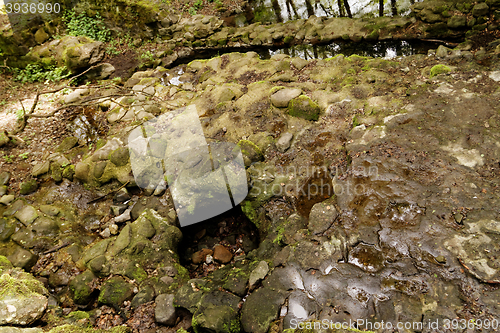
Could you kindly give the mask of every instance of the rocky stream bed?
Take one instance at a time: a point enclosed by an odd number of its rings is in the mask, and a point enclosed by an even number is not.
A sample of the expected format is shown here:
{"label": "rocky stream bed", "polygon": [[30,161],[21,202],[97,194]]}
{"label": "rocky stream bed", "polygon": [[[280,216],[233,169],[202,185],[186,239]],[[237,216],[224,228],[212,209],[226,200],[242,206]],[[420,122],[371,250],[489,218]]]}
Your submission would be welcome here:
{"label": "rocky stream bed", "polygon": [[[49,105],[62,109],[51,118],[30,120],[24,133],[41,131],[46,125],[62,135],[51,140],[32,138],[29,146],[12,142],[0,131],[0,144],[4,157],[30,150],[32,163],[0,161],[0,333],[113,331],[118,332],[342,332],[364,330],[383,332],[494,332],[500,324],[500,40],[496,34],[496,1],[481,2],[467,9],[475,24],[451,25],[448,16],[417,3],[416,16],[385,20],[394,27],[365,30],[363,20],[337,25],[340,18],[314,18],[271,26],[223,27],[216,17],[197,17],[169,35],[153,58],[116,76],[117,67],[102,62],[102,44],[85,38],[68,36],[36,45],[25,58],[66,63],[76,72],[95,65],[85,80],[104,80],[60,91]],[[229,142],[240,149],[249,193],[234,209],[199,223],[181,227],[179,221],[198,207],[191,206],[181,213],[176,207],[168,182],[156,171],[163,158],[168,161],[158,133],[148,132],[160,145],[149,165],[137,171],[131,161],[137,154],[131,134],[136,128],[150,132],[156,118],[186,107],[196,111],[207,143]],[[425,25],[446,25],[447,37],[459,35],[471,37],[453,49],[441,45],[427,53],[389,59],[339,55],[324,59],[307,59],[280,54],[262,60],[255,51],[230,52],[177,65],[178,61],[214,43],[224,50],[266,44],[324,42],[330,28],[339,35],[330,39],[399,39]],[[186,169],[207,164],[194,149],[180,157]],[[177,191],[176,195],[202,203],[206,192]],[[487,32],[470,33],[477,24],[486,24]],[[0,112],[6,114],[17,101],[9,101]]]}

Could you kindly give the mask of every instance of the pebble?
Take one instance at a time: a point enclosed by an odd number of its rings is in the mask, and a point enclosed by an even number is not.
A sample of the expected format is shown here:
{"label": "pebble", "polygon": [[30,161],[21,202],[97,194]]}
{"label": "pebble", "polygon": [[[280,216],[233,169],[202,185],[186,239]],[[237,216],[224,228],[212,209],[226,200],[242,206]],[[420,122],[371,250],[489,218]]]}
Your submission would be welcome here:
{"label": "pebble", "polygon": [[217,245],[214,247],[214,251],[213,258],[218,261],[225,264],[226,263],[230,262],[233,256],[232,254],[225,246],[221,245]]}

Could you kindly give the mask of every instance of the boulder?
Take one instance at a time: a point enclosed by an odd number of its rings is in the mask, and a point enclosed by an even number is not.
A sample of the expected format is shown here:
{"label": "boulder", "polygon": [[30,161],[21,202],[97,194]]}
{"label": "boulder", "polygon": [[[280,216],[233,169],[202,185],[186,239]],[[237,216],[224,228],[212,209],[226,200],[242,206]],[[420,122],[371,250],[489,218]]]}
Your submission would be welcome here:
{"label": "boulder", "polygon": [[256,268],[251,272],[249,279],[249,285],[250,289],[251,289],[255,286],[257,282],[265,278],[269,271],[269,269],[268,265],[266,261],[260,261]]}
{"label": "boulder", "polygon": [[11,263],[4,257],[0,255],[0,286],[2,286],[0,297],[0,325],[29,325],[42,317],[48,305],[47,291],[41,282],[34,278],[31,274],[27,273],[20,269],[12,267]]}
{"label": "boulder", "polygon": [[489,7],[486,3],[482,2],[477,4],[473,7],[472,12],[473,16],[478,17],[487,15],[489,11]]}
{"label": "boulder", "polygon": [[106,281],[101,288],[101,291],[98,299],[100,303],[111,306],[118,310],[123,307],[123,302],[129,299],[131,299],[134,294],[134,286],[121,277],[113,277]]}
{"label": "boulder", "polygon": [[64,57],[64,61],[67,68],[73,72],[96,64],[103,59],[105,54],[104,45],[102,42],[94,42],[88,38],[85,43],[75,45],[70,47],[65,50]]}
{"label": "boulder", "polygon": [[276,148],[281,152],[283,153],[290,147],[293,136],[293,134],[288,132],[284,133],[283,133],[281,137],[279,139],[276,144]]}
{"label": "boulder", "polygon": [[450,18],[449,18],[447,22],[447,26],[452,29],[454,29],[465,28],[467,25],[467,20],[466,16],[463,16],[455,15]]}

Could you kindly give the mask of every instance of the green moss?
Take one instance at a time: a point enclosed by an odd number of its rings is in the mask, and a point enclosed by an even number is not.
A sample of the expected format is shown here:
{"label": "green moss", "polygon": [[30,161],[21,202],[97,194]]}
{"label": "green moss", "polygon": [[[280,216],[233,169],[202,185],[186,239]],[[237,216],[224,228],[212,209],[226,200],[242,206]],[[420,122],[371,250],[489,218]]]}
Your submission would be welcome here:
{"label": "green moss", "polygon": [[292,36],[286,36],[284,39],[284,43],[287,44],[291,43],[294,39],[294,37]]}
{"label": "green moss", "polygon": [[72,319],[70,320],[76,321],[84,319],[89,319],[90,317],[90,316],[87,312],[81,311],[73,311],[66,316],[67,319]]}
{"label": "green moss", "polygon": [[34,293],[41,294],[46,294],[47,292],[42,283],[35,279],[29,274],[24,272],[20,272],[17,276],[14,277],[8,274],[4,274],[0,276],[0,297],[6,294],[19,294],[24,296],[29,297]]}
{"label": "green moss", "polygon": [[451,70],[448,66],[440,64],[439,65],[435,65],[435,66],[431,68],[430,73],[430,78],[431,78],[440,74],[447,73],[449,73]]}
{"label": "green moss", "polygon": [[271,87],[270,93],[271,95],[278,91],[287,88],[283,86],[276,86],[272,88]]}
{"label": "green moss", "polygon": [[259,215],[255,209],[250,201],[244,201],[241,205],[241,209],[242,211],[249,220],[257,226],[260,224],[259,217]]}
{"label": "green moss", "polygon": [[307,96],[303,95],[298,97],[291,100],[289,104],[289,115],[296,117],[302,118],[308,120],[313,120],[315,121],[319,119],[320,108],[319,105],[314,102]]}
{"label": "green moss", "polygon": [[359,126],[360,124],[359,120],[357,115],[356,114],[353,118],[353,127]]}
{"label": "green moss", "polygon": [[9,260],[4,256],[0,255],[0,268],[12,268],[13,266]]}

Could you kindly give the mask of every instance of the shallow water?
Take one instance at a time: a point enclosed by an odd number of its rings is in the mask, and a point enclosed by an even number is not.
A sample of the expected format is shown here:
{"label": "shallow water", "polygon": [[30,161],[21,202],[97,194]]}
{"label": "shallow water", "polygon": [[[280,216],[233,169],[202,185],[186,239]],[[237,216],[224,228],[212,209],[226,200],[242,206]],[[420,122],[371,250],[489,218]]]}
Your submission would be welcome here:
{"label": "shallow water", "polygon": [[[343,4],[343,1],[337,1],[317,0],[313,1],[307,0],[255,0],[250,2],[250,7],[249,14],[254,17],[250,22],[264,22],[268,23],[275,22],[285,22],[297,19],[306,19],[313,15],[319,17],[334,17],[349,16]],[[354,1],[350,0],[349,5],[351,14],[354,18],[379,16],[379,1],[363,0]],[[386,1],[383,10],[384,16],[407,15],[410,13],[410,7],[412,2],[422,2],[420,1],[401,0],[392,2]],[[340,9],[338,2],[342,2]],[[243,23],[236,20],[237,24]]]}

